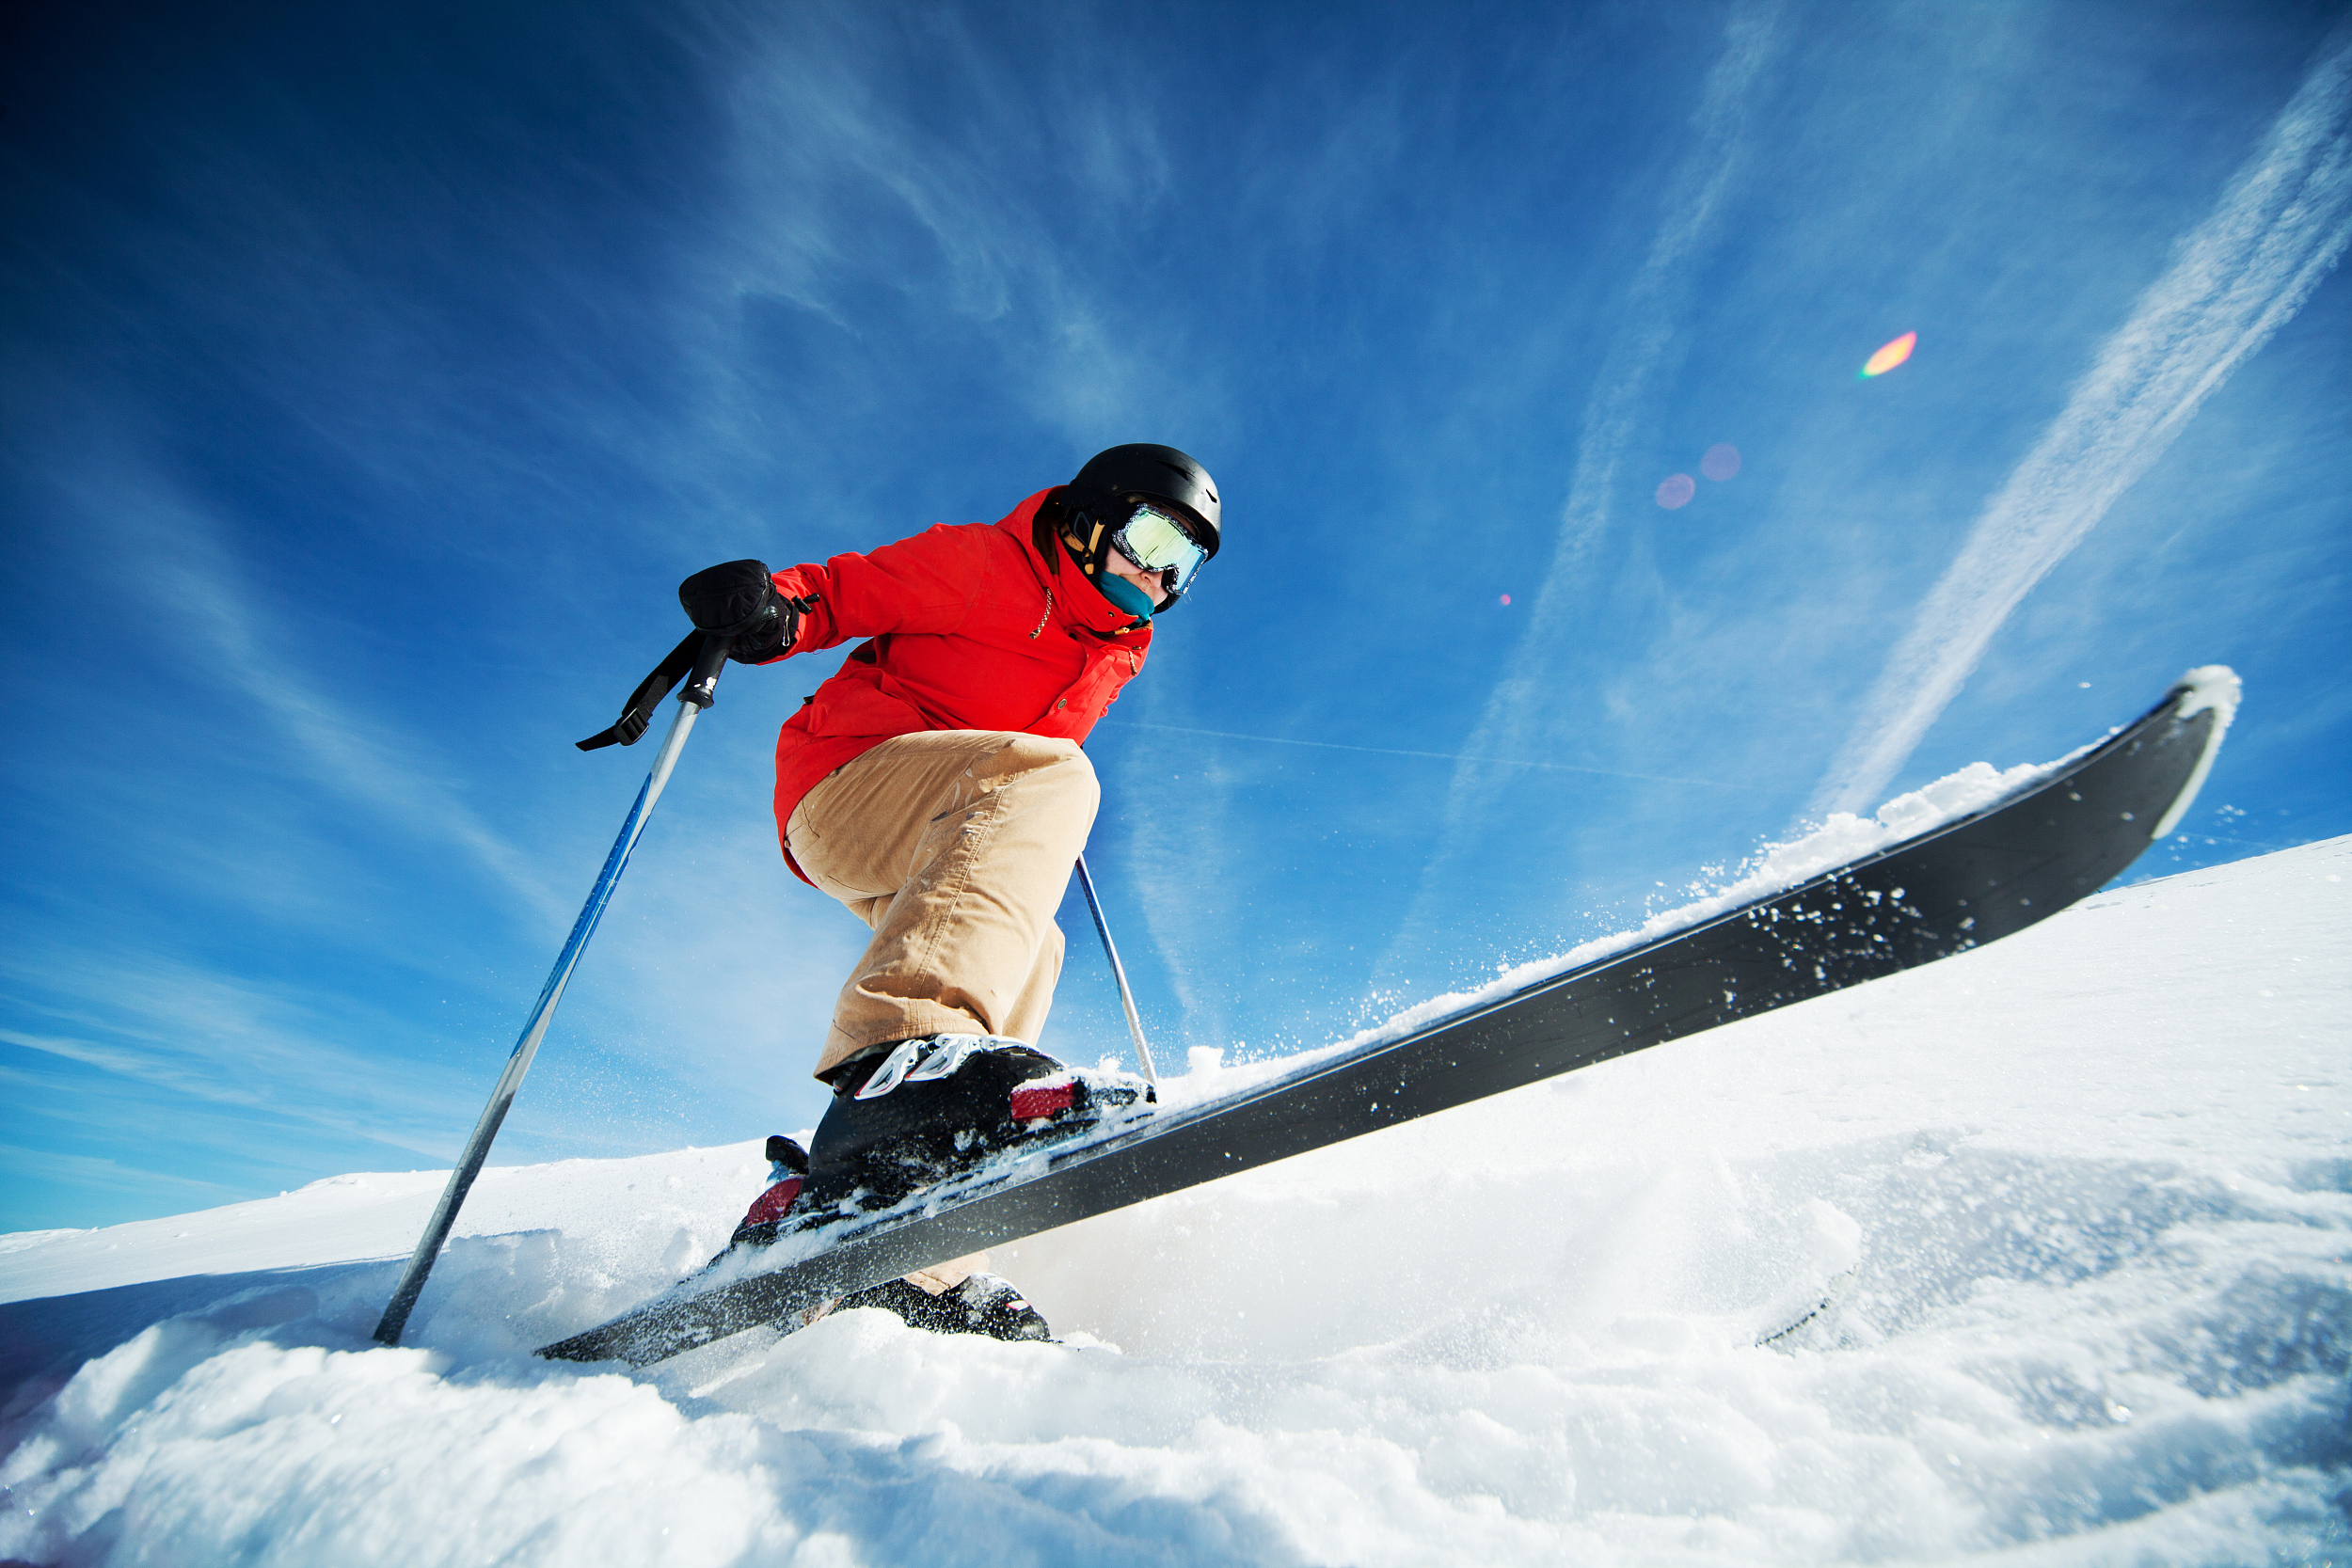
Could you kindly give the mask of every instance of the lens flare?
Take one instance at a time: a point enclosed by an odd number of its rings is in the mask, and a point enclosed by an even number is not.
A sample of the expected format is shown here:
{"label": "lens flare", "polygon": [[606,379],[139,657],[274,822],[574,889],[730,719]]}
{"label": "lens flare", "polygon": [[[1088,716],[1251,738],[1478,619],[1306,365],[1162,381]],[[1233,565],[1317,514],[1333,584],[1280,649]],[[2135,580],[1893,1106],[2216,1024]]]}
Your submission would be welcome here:
{"label": "lens flare", "polygon": [[1660,507],[1671,510],[1682,507],[1693,498],[1696,490],[1695,481],[1687,474],[1677,473],[1670,476],[1657,487],[1656,501]]}
{"label": "lens flare", "polygon": [[1870,378],[1883,374],[1905,362],[1910,357],[1917,340],[1917,333],[1913,330],[1886,343],[1871,355],[1860,372],[1859,378]]}
{"label": "lens flare", "polygon": [[1719,443],[1708,448],[1703,456],[1700,465],[1701,472],[1709,480],[1719,482],[1728,481],[1740,472],[1742,463],[1741,455],[1737,448],[1728,443]]}

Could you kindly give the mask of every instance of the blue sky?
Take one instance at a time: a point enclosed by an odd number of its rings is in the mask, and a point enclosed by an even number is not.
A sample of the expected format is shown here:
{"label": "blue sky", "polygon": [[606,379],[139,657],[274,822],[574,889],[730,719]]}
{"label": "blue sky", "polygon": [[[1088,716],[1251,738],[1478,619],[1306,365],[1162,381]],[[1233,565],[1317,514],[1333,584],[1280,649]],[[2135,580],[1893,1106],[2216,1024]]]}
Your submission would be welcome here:
{"label": "blue sky", "polygon": [[[2190,664],[2235,665],[2248,704],[2185,833],[2141,863],[2153,874],[2351,832],[2352,285],[2334,264],[2352,228],[2352,41],[2340,6],[2210,4],[1385,6],[122,6],[12,10],[0,57],[0,513],[8,545],[0,1228],[83,1226],[232,1201],[339,1172],[445,1164],[469,1129],[640,779],[649,750],[574,752],[681,631],[675,582],[719,559],[816,560],[944,522],[991,520],[1108,443],[1165,440],[1200,455],[1225,491],[1228,544],[1090,746],[1106,790],[1090,853],[1160,1050],[1286,1051],[1624,923],[1840,800],[1881,798],[1968,763],[2046,760],[2138,713]],[[640,1152],[806,1126],[821,1105],[806,1069],[862,926],[783,870],[768,809],[774,730],[839,655],[731,673],[691,745],[498,1147],[501,1162]],[[1125,1046],[1115,996],[1073,893],[1071,962],[1045,1044],[1082,1060]],[[1671,510],[1657,488],[1721,443],[1742,464]],[[1872,349],[1915,329],[1908,365],[1858,380]]]}

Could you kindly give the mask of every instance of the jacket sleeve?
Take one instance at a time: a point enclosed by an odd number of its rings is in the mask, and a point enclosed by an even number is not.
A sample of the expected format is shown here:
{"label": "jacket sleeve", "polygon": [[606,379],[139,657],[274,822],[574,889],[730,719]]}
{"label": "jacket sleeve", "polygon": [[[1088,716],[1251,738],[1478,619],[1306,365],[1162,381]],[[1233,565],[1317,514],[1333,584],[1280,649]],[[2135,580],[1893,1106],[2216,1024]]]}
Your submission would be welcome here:
{"label": "jacket sleeve", "polygon": [[771,574],[779,594],[816,602],[803,615],[792,652],[808,652],[833,647],[847,640],[898,632],[946,633],[960,629],[985,589],[990,564],[987,552],[994,530],[987,525],[940,526],[865,554],[844,553],[818,564],[800,564]]}

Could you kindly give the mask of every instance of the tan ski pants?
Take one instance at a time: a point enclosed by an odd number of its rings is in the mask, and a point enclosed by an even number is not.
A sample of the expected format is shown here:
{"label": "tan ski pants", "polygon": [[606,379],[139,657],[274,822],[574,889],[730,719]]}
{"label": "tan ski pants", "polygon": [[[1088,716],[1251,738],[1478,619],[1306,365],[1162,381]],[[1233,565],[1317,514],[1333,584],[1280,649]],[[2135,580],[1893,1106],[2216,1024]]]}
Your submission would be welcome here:
{"label": "tan ski pants", "polygon": [[1012,732],[939,731],[895,736],[850,762],[812,788],[793,812],[786,834],[794,859],[815,883],[867,922],[874,934],[841,994],[815,1071],[820,1076],[869,1046],[943,1032],[995,1034],[1035,1042],[1048,1012],[1062,959],[1063,939],[1054,918],[1100,802],[1091,765],[1074,742]]}

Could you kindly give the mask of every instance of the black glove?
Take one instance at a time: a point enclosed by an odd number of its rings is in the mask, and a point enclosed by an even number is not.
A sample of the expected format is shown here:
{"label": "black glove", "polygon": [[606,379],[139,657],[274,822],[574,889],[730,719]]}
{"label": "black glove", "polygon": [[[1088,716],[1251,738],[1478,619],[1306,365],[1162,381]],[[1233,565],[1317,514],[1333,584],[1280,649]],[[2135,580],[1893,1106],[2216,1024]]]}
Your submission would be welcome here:
{"label": "black glove", "polygon": [[696,573],[679,585],[679,600],[693,625],[702,631],[733,637],[728,657],[740,663],[762,663],[791,651],[801,617],[815,606],[815,598],[800,599],[777,595],[769,568],[756,559],[727,562]]}

